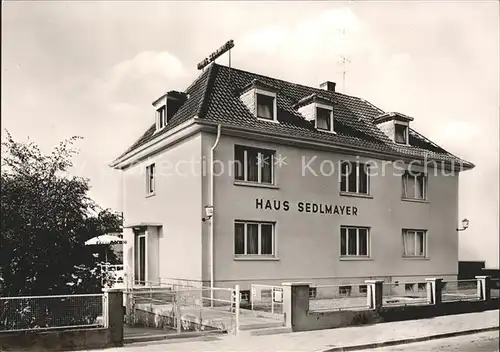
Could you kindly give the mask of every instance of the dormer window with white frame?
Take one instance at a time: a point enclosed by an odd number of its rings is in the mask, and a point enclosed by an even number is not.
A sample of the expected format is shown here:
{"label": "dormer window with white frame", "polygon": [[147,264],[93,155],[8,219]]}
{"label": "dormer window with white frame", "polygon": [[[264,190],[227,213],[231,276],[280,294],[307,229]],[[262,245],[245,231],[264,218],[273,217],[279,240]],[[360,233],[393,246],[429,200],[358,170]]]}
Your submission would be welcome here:
{"label": "dormer window with white frame", "polygon": [[165,127],[167,123],[166,112],[166,107],[167,106],[163,105],[156,111],[156,128],[157,130],[161,129]]}
{"label": "dormer window with white frame", "polygon": [[320,104],[316,104],[316,112],[315,125],[316,129],[329,132],[333,132],[333,107],[331,106],[324,105]]}
{"label": "dormer window with white frame", "polygon": [[295,106],[300,114],[308,121],[312,123],[317,130],[325,132],[334,133],[334,114],[333,116],[334,107],[333,102],[326,98],[321,97],[316,94],[313,94],[300,100]]}
{"label": "dormer window with white frame", "polygon": [[276,120],[276,94],[267,92],[260,90],[256,90],[256,110],[257,118],[265,120],[272,120],[272,121]]}
{"label": "dormer window with white frame", "polygon": [[394,139],[395,143],[399,144],[403,144],[407,145],[408,143],[408,132],[409,128],[407,124],[398,123],[396,120],[394,123]]}
{"label": "dormer window with white frame", "polygon": [[412,117],[399,113],[395,112],[388,112],[390,113],[385,113],[376,117],[373,121],[382,132],[384,132],[395,144],[409,145],[409,123],[414,120]]}
{"label": "dormer window with white frame", "polygon": [[277,114],[277,89],[257,80],[251,81],[251,83],[244,87],[240,96],[240,100],[244,103],[251,113],[259,120],[278,123]]}

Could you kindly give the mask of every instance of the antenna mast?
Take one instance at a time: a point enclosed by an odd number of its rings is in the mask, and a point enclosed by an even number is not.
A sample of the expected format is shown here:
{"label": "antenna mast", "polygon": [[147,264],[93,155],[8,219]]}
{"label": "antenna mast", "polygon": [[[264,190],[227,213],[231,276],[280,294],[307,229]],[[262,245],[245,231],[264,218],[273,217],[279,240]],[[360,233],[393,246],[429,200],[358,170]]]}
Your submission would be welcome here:
{"label": "antenna mast", "polygon": [[[340,58],[340,59],[337,63],[342,65],[342,92],[345,93],[346,80],[347,66],[351,62],[349,58],[345,55],[341,53]],[[341,34],[341,39],[342,45],[344,48],[342,49],[345,49],[346,37],[346,31],[345,27],[341,27],[343,28],[339,30]]]}

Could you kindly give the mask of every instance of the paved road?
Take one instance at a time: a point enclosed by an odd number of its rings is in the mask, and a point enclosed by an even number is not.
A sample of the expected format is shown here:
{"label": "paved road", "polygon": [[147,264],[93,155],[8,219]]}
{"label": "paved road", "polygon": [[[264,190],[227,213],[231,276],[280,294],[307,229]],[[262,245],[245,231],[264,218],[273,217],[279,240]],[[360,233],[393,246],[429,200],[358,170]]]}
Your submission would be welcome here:
{"label": "paved road", "polygon": [[466,335],[450,338],[439,339],[418,343],[409,344],[389,347],[373,349],[370,351],[377,352],[390,352],[405,351],[409,352],[418,351],[460,352],[499,352],[499,332],[487,332],[471,335]]}

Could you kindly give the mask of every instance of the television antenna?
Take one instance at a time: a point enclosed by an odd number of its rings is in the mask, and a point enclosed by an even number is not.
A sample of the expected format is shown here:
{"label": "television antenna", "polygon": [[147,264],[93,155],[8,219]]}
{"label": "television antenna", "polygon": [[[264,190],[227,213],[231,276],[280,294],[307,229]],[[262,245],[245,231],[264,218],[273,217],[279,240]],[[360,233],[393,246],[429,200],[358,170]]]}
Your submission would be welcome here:
{"label": "television antenna", "polygon": [[[351,63],[351,61],[346,55],[342,54],[341,53],[339,61],[337,61],[337,64],[340,64],[342,67],[342,92],[345,93],[347,67],[347,65]],[[343,45],[341,46],[345,47],[346,39],[346,29],[347,28],[343,27],[342,28],[338,30],[340,32],[341,36],[341,41]]]}

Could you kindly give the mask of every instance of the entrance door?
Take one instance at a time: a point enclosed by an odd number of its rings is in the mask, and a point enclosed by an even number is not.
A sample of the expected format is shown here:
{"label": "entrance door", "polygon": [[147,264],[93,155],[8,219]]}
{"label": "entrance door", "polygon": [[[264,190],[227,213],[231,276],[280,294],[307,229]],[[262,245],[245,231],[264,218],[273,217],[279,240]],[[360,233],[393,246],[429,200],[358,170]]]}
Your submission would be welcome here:
{"label": "entrance door", "polygon": [[146,237],[144,233],[143,233],[136,236],[134,250],[135,248],[135,284],[140,285],[144,285],[146,281]]}

